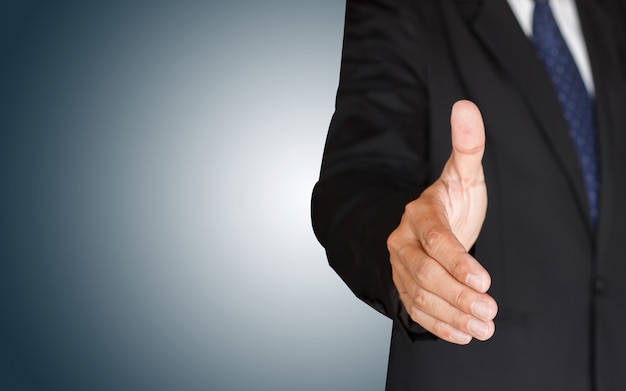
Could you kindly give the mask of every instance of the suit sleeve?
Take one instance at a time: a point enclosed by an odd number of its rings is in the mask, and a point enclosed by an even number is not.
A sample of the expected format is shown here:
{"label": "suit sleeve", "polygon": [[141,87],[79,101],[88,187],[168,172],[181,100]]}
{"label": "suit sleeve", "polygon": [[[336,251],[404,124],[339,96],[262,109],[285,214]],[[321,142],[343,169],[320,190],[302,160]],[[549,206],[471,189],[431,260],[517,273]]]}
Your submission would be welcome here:
{"label": "suit sleeve", "polygon": [[425,28],[413,2],[406,0],[348,0],[347,4],[340,80],[335,111],[328,133],[319,181],[314,188],[312,202],[312,221],[317,238],[325,248],[330,265],[357,296],[377,310],[401,324],[412,339],[435,338],[410,320],[401,302],[392,280],[386,239],[399,223],[406,204],[419,196],[428,180],[428,102],[426,58],[427,54]]}

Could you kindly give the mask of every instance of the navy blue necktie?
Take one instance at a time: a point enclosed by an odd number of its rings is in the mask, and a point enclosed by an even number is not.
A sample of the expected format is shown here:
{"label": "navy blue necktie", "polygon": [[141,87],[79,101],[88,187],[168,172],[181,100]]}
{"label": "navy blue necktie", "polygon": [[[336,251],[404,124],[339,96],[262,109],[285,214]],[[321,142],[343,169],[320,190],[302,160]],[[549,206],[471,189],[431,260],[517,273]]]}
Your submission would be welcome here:
{"label": "navy blue necktie", "polygon": [[599,213],[599,194],[600,188],[595,130],[595,119],[593,103],[589,95],[574,59],[559,29],[547,0],[535,0],[535,5],[533,17],[533,35],[532,40],[535,45],[538,55],[544,64],[553,84],[563,111],[564,116],[569,126],[569,134],[575,146],[585,183],[592,222],[595,226]]}

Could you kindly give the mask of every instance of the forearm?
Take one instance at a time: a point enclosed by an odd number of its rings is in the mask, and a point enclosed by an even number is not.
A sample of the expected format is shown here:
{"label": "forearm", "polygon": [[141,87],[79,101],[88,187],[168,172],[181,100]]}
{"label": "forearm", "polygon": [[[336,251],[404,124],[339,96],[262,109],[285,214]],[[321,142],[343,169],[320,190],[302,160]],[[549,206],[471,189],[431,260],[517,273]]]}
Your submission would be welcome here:
{"label": "forearm", "polygon": [[385,0],[376,2],[348,1],[341,76],[337,99],[336,111],[329,130],[320,178],[313,195],[312,208],[313,225],[318,238],[325,248],[331,265],[356,295],[379,311],[396,320],[404,319],[408,328],[409,322],[393,282],[386,241],[391,232],[398,226],[406,204],[418,197],[429,181],[428,148],[428,96],[425,78],[426,49],[418,44],[423,41],[423,29],[408,1]]}

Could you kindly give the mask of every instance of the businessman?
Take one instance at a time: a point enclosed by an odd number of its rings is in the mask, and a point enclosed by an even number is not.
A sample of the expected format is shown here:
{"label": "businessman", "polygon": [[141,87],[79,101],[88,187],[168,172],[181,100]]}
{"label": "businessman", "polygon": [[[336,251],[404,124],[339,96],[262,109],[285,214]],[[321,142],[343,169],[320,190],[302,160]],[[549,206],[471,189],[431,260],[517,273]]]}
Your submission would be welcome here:
{"label": "businessman", "polygon": [[341,74],[335,112],[329,130],[320,178],[313,193],[312,214],[316,235],[326,249],[329,262],[357,296],[393,320],[387,390],[626,390],[626,304],[626,153],[625,2],[618,0],[348,0]]}

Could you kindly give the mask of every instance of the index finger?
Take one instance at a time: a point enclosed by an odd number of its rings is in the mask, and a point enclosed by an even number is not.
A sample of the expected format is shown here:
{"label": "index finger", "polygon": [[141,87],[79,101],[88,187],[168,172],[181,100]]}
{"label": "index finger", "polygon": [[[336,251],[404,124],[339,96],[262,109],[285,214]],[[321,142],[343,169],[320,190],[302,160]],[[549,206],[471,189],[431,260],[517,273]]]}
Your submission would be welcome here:
{"label": "index finger", "polygon": [[[465,248],[459,241],[452,231],[447,221],[447,217],[439,212],[432,212],[438,208],[426,208],[422,211],[424,218],[418,223],[412,222],[412,230],[427,255],[434,259],[444,267],[455,279],[481,293],[485,293],[489,288],[491,284],[491,279],[489,274],[485,268],[473,257],[467,252]],[[428,197],[428,193],[421,196]]]}

